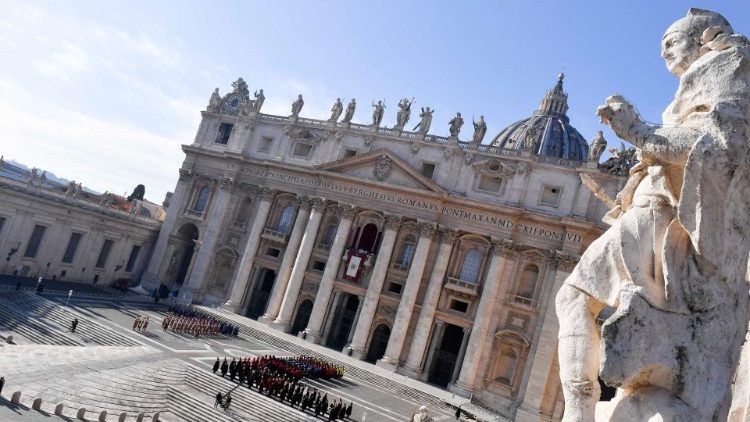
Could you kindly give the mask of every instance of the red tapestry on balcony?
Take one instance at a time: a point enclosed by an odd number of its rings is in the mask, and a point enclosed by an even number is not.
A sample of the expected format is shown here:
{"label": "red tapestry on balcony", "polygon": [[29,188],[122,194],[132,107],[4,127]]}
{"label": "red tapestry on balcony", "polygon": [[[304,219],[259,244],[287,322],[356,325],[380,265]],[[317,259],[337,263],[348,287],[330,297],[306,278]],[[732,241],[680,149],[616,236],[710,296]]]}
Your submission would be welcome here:
{"label": "red tapestry on balcony", "polygon": [[348,251],[346,258],[346,265],[345,270],[343,275],[343,279],[355,282],[359,282],[363,266],[364,266],[367,256],[365,252]]}

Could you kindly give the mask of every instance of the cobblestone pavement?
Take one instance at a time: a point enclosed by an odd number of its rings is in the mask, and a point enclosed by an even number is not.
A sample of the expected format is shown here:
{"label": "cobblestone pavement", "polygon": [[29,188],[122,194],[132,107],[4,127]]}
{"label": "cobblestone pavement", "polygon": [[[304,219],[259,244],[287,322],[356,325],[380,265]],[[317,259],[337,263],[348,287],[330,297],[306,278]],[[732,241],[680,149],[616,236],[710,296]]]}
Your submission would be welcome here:
{"label": "cobblestone pavement", "polygon": [[[219,391],[226,392],[237,385],[211,373],[210,368],[217,357],[231,356],[240,357],[271,354],[291,356],[306,351],[287,340],[279,340],[253,328],[258,322],[248,320],[239,337],[216,336],[200,337],[164,332],[160,327],[167,307],[139,301],[91,297],[73,297],[68,305],[64,294],[46,294],[41,296],[25,290],[4,292],[0,297],[0,336],[13,335],[15,345],[0,346],[0,374],[7,378],[0,402],[0,421],[73,420],[82,407],[88,420],[98,420],[103,410],[107,412],[106,420],[117,422],[124,412],[127,421],[135,421],[141,411],[149,421],[157,411],[162,421],[301,421],[316,420],[314,414],[301,412],[244,386],[234,390],[232,408],[227,413],[213,407],[213,396]],[[351,421],[405,421],[419,405],[427,401],[435,420],[454,420],[453,411],[439,399],[406,386],[394,388],[393,381],[348,365],[344,379],[328,381],[304,381],[309,385],[327,392],[328,397],[354,403]],[[149,315],[150,321],[148,332],[140,333],[131,330],[136,315]],[[75,334],[65,332],[74,316],[80,321]],[[14,391],[22,391],[20,405],[12,405],[9,400]],[[41,413],[30,410],[36,398],[42,398]],[[63,419],[54,416],[55,406],[63,404]]]}

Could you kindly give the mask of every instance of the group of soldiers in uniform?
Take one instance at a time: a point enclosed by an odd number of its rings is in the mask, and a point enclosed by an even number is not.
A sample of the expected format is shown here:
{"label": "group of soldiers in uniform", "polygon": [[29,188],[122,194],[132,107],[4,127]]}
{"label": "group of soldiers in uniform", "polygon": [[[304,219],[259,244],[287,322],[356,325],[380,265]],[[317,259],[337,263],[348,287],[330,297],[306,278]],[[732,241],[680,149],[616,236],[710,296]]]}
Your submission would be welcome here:
{"label": "group of soldiers in uniform", "polygon": [[197,336],[201,334],[219,334],[237,336],[239,332],[238,327],[207,315],[189,306],[181,305],[174,305],[169,308],[169,312],[162,322],[162,327],[165,331],[169,330],[179,333],[185,333]]}
{"label": "group of soldiers in uniform", "polygon": [[146,331],[148,326],[149,320],[149,316],[147,315],[138,315],[134,321],[133,326],[133,330],[136,331],[142,332]]}
{"label": "group of soldiers in uniform", "polygon": [[247,383],[249,389],[257,388],[258,392],[277,398],[283,403],[288,402],[291,407],[298,406],[299,410],[314,412],[316,416],[327,415],[330,421],[351,417],[352,403],[347,406],[342,399],[334,400],[329,403],[327,392],[322,394],[316,389],[301,382],[303,378],[318,379],[342,378],[344,371],[343,367],[331,364],[321,359],[308,356],[281,358],[273,356],[264,357],[233,359],[229,363],[225,357],[222,363],[218,357],[213,366],[213,373],[220,372],[221,376],[226,377],[228,373],[229,378],[233,383],[236,378],[240,385]]}

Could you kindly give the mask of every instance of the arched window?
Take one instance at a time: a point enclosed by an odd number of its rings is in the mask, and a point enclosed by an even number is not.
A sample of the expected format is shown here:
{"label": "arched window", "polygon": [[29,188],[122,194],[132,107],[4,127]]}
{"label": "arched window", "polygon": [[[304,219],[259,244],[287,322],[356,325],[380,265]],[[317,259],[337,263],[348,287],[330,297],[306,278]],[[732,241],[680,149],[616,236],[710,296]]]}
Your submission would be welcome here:
{"label": "arched window", "polygon": [[198,196],[197,194],[196,200],[194,206],[194,211],[203,212],[205,209],[209,198],[210,190],[208,186],[203,186],[200,190]]}
{"label": "arched window", "polygon": [[338,222],[335,218],[331,217],[327,222],[321,243],[329,248],[334,242],[337,230]]}
{"label": "arched window", "polygon": [[235,218],[235,222],[243,224],[247,222],[249,218],[250,210],[251,212],[252,201],[250,198],[246,197],[241,200],[241,201],[238,207],[237,212]]}
{"label": "arched window", "polygon": [[416,246],[416,240],[414,235],[408,235],[404,241],[404,244],[401,253],[399,264],[404,267],[409,267],[413,258]]}
{"label": "arched window", "polygon": [[295,210],[294,206],[288,204],[283,210],[280,217],[277,227],[277,231],[287,234],[290,232],[293,225]]}
{"label": "arched window", "polygon": [[495,369],[495,373],[494,380],[507,385],[512,385],[516,371],[518,366],[519,358],[517,351],[506,345],[501,346],[501,347]]}
{"label": "arched window", "polygon": [[516,294],[525,298],[529,299],[533,299],[535,294],[537,280],[539,274],[539,270],[537,266],[532,264],[528,264],[524,269],[521,276],[517,289]]}
{"label": "arched window", "polygon": [[472,248],[465,253],[459,277],[460,280],[477,283],[478,281],[482,260],[482,254],[477,248]]}

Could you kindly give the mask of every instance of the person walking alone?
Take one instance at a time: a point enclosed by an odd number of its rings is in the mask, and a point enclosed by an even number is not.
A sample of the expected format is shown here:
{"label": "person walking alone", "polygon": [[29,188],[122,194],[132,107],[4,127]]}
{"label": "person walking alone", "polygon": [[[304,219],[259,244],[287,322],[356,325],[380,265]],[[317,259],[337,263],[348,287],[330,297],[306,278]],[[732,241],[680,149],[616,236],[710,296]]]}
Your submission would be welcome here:
{"label": "person walking alone", "polygon": [[0,377],[0,396],[2,396],[2,390],[4,386],[5,382],[5,378],[4,377]]}
{"label": "person walking alone", "polygon": [[77,316],[71,323],[69,330],[71,333],[75,333],[75,331],[79,321],[78,322]]}

